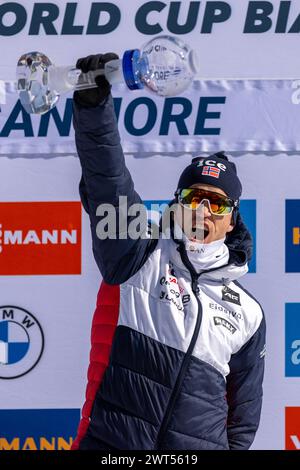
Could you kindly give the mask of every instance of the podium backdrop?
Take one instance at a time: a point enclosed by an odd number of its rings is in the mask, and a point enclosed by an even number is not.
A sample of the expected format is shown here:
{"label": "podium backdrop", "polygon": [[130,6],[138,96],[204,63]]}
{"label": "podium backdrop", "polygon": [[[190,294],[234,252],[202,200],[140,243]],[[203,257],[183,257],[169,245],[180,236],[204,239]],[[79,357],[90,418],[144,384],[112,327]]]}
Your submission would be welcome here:
{"label": "podium backdrop", "polygon": [[241,211],[255,241],[255,254],[248,273],[242,282],[258,299],[264,308],[267,321],[267,349],[262,418],[253,449],[300,449],[300,194],[299,190],[300,152],[300,74],[295,57],[300,29],[299,2],[262,1],[143,2],[138,0],[106,2],[77,1],[27,2],[1,2],[0,7],[0,36],[5,51],[0,60],[0,339],[0,449],[67,449],[75,434],[84,397],[88,360],[91,322],[101,278],[93,259],[89,221],[79,202],[80,165],[75,151],[72,123],[72,94],[63,96],[55,109],[42,117],[25,114],[14,91],[14,70],[17,59],[22,53],[37,49],[47,54],[58,65],[74,64],[77,58],[93,53],[111,51],[122,54],[125,49],[137,48],[157,34],[178,35],[197,50],[201,64],[200,74],[206,81],[195,80],[191,88],[180,96],[162,99],[143,91],[129,93],[123,84],[113,88],[116,112],[127,164],[132,174],[137,190],[146,204],[171,199],[180,173],[195,155],[224,150],[235,159],[244,190]]}

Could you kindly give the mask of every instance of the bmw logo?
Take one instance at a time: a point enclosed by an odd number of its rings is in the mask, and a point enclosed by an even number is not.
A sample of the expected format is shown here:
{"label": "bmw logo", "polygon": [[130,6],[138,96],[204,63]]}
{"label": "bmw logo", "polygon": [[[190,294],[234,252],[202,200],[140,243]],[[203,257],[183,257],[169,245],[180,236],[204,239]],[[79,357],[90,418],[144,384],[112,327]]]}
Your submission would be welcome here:
{"label": "bmw logo", "polygon": [[31,371],[38,363],[42,355],[44,347],[44,335],[41,326],[35,317],[29,312],[22,308],[14,306],[0,306],[0,379],[12,379],[20,377]]}

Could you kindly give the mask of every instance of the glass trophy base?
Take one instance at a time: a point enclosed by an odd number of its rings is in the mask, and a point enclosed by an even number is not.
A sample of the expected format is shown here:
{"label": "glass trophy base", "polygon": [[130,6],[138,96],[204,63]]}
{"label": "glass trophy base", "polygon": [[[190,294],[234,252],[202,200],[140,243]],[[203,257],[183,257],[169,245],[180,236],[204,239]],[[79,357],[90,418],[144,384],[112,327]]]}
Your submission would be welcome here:
{"label": "glass trophy base", "polygon": [[48,57],[44,54],[36,51],[25,54],[21,56],[17,64],[17,88],[22,106],[28,113],[43,114],[52,109],[56,104],[59,98],[59,94],[54,90],[50,89],[49,80],[49,69],[52,65],[52,63]]}

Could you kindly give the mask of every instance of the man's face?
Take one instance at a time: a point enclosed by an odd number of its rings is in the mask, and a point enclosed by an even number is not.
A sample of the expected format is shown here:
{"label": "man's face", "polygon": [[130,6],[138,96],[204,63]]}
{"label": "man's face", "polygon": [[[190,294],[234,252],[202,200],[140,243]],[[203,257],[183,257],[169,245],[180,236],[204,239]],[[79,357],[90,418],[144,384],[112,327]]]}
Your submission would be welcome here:
{"label": "man's face", "polygon": [[[233,230],[234,226],[232,223],[232,214],[220,215],[215,215],[210,212],[208,203],[205,201],[196,209],[189,209],[179,206],[178,209],[182,211],[180,215],[182,220],[176,216],[178,222],[188,238],[194,241],[198,241],[202,243],[207,244],[225,237],[227,233]],[[227,196],[225,192],[219,188],[211,185],[201,184],[196,184],[190,187],[192,188],[196,188],[215,192],[223,196]]]}

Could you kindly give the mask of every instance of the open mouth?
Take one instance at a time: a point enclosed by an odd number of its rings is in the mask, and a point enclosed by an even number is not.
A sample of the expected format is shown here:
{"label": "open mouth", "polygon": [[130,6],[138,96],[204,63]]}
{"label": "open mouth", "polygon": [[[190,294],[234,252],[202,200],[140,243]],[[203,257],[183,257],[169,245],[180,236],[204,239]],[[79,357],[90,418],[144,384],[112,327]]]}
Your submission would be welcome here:
{"label": "open mouth", "polygon": [[209,229],[206,227],[201,227],[193,226],[193,232],[192,232],[194,236],[193,239],[195,240],[199,240],[205,242],[209,234]]}

